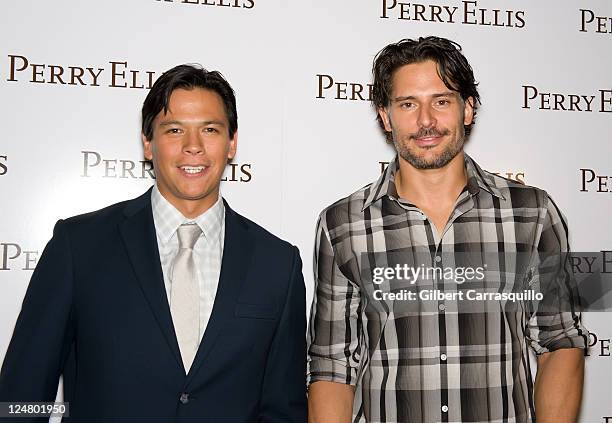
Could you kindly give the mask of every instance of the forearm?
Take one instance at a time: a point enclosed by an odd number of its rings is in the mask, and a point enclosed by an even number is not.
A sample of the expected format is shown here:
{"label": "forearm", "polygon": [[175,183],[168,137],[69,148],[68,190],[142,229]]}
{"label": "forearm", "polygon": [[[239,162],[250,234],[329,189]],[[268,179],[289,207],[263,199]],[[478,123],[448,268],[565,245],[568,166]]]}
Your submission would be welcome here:
{"label": "forearm", "polygon": [[583,349],[576,348],[562,349],[549,353],[545,353],[538,357],[538,368],[535,386],[535,398],[536,418],[539,423],[573,423],[577,421],[582,395],[584,371],[584,356]]}
{"label": "forearm", "polygon": [[322,381],[318,381],[311,384],[309,389],[308,404],[309,423],[350,423],[352,418],[352,412],[354,396],[354,386],[341,383]]}

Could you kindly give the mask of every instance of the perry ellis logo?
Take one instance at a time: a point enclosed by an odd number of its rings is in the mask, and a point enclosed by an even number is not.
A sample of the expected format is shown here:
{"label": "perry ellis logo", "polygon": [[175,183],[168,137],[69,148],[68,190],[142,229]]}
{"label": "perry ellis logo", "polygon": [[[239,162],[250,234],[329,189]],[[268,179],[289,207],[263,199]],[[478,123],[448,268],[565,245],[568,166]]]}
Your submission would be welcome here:
{"label": "perry ellis logo", "polygon": [[92,66],[80,66],[52,63],[35,63],[26,56],[9,54],[8,75],[7,81],[13,82],[24,81],[31,83],[82,86],[106,86],[114,88],[150,89],[155,81],[157,72],[131,68],[126,60],[110,61],[102,67]]}
{"label": "perry ellis logo", "polygon": [[[155,179],[155,175],[152,163],[146,160],[141,160],[137,161],[128,159],[104,158],[101,153],[94,151],[81,151],[82,157],[82,170],[81,177],[95,177],[108,178],[131,179]],[[220,180],[230,182],[241,182],[246,183],[252,181],[252,165],[248,163],[229,163],[226,167],[224,173],[224,177]]]}
{"label": "perry ellis logo", "polygon": [[[525,184],[524,178],[526,174],[522,171],[506,171],[502,172],[491,172],[495,174],[522,184]],[[386,169],[390,162],[386,161],[379,161],[380,168],[380,172],[383,173]]]}
{"label": "perry ellis logo", "polygon": [[522,171],[507,171],[503,172],[491,172],[495,174],[522,184],[525,184],[524,178],[526,174]]}
{"label": "perry ellis logo", "polygon": [[394,0],[382,0],[382,11],[380,18],[384,19],[393,18],[405,21],[414,21],[447,23],[496,27],[520,28],[524,28],[526,23],[525,18],[525,12],[521,10],[493,9],[479,7],[478,1],[463,1],[457,6],[444,5],[424,4]]}
{"label": "perry ellis logo", "polygon": [[603,338],[599,336],[593,332],[589,332],[589,350],[585,352],[585,356],[611,357],[610,348],[611,338]]}
{"label": "perry ellis logo", "polygon": [[582,274],[612,274],[612,250],[602,250],[598,253],[591,253],[587,254],[581,253],[574,253],[569,257],[573,273],[577,275]]}
{"label": "perry ellis logo", "polygon": [[591,192],[591,191],[600,193],[607,192],[612,192],[612,183],[608,186],[608,182],[612,176],[598,175],[596,171],[592,169],[588,168],[580,168],[581,183],[581,187],[580,192]]}
{"label": "perry ellis logo", "polygon": [[189,4],[225,7],[239,8],[250,9],[255,6],[255,0],[155,0],[156,2],[171,3],[176,3]]}
{"label": "perry ellis logo", "polygon": [[82,157],[82,172],[81,177],[91,177],[93,176],[105,178],[138,179],[155,179],[152,163],[145,160],[135,161],[127,159],[103,159],[100,153],[93,151],[81,151]]}
{"label": "perry ellis logo", "polygon": [[19,244],[8,242],[0,242],[0,271],[12,270],[14,267],[23,270],[34,270],[39,255],[38,251],[28,250],[23,249]]}
{"label": "perry ellis logo", "polygon": [[246,164],[230,163],[225,167],[224,175],[221,181],[230,182],[240,182],[247,183],[251,181],[252,177],[251,170],[252,164]]}
{"label": "perry ellis logo", "polygon": [[0,176],[7,174],[8,170],[8,166],[7,163],[8,157],[5,155],[0,155]]}
{"label": "perry ellis logo", "polygon": [[523,95],[523,100],[522,109],[531,109],[559,111],[586,112],[605,112],[612,113],[612,89],[600,89],[597,94],[587,95],[548,92],[544,92],[540,89],[531,85],[522,85]]}
{"label": "perry ellis logo", "polygon": [[325,74],[317,74],[317,99],[331,98],[337,100],[370,101],[371,101],[373,88],[372,84],[366,84],[354,82],[338,81],[334,80],[333,76]]}
{"label": "perry ellis logo", "polygon": [[581,21],[580,32],[608,33],[612,33],[612,17],[602,16],[597,16],[595,12],[591,10],[585,9],[580,9]]}

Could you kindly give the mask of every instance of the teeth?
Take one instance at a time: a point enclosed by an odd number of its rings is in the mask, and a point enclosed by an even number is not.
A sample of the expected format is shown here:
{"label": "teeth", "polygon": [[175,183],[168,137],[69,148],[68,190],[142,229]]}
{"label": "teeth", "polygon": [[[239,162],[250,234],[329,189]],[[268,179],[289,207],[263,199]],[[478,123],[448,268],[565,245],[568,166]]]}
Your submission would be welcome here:
{"label": "teeth", "polygon": [[181,168],[187,173],[193,174],[198,173],[203,171],[205,167],[203,166],[192,167],[190,166],[185,166]]}

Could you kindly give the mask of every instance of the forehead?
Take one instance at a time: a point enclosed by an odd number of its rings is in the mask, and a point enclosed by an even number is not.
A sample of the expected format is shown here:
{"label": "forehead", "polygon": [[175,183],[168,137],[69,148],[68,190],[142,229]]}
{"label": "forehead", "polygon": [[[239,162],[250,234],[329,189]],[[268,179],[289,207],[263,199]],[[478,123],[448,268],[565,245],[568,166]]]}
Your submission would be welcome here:
{"label": "forehead", "polygon": [[401,66],[395,71],[392,78],[392,97],[414,95],[422,95],[445,92],[449,90],[440,77],[438,71],[437,63],[431,60],[420,62]]}
{"label": "forehead", "polygon": [[158,115],[158,117],[165,116],[171,116],[176,117],[180,116],[189,117],[196,117],[200,116],[213,117],[217,119],[226,119],[226,115],[224,105],[220,95],[213,91],[201,88],[186,89],[178,88],[172,92],[168,101],[168,111],[164,114],[163,108]]}

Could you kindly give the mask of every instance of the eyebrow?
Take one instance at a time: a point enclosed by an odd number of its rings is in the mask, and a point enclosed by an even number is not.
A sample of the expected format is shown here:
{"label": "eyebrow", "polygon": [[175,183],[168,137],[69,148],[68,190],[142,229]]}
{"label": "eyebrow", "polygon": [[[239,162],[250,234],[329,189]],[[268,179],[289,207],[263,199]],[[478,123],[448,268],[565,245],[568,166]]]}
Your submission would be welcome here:
{"label": "eyebrow", "polygon": [[[201,124],[204,125],[212,125],[225,126],[225,124],[223,121],[215,120],[207,120],[205,121],[198,122]],[[183,122],[176,120],[169,120],[165,121],[160,121],[159,126],[181,125],[183,124]]]}
{"label": "eyebrow", "polygon": [[[445,92],[432,94],[431,97],[436,98],[452,96],[456,95],[455,94],[455,92],[451,91],[447,91]],[[407,100],[414,100],[418,98],[415,96],[399,96],[392,100],[395,102],[399,102]]]}

